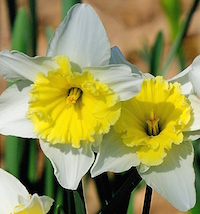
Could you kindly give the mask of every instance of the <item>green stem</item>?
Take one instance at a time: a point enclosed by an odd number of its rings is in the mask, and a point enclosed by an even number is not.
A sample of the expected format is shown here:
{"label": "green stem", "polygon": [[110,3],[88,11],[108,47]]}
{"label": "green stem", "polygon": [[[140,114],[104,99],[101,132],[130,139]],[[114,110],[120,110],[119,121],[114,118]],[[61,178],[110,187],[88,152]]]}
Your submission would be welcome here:
{"label": "green stem", "polygon": [[5,1],[7,2],[9,17],[10,24],[11,26],[11,31],[14,23],[14,22],[16,14],[16,1],[14,0],[9,0]]}
{"label": "green stem", "polygon": [[129,201],[131,192],[133,191],[140,182],[142,179],[139,175],[136,168],[134,168],[131,175],[128,178],[117,192],[113,198],[109,202],[107,206],[102,210],[101,214],[108,214],[113,213],[118,214],[125,213],[124,206],[127,210],[127,207],[123,205],[125,204],[126,205],[128,200],[129,203]]}
{"label": "green stem", "polygon": [[29,4],[31,16],[32,26],[32,56],[35,56],[37,51],[37,21],[36,6],[36,1],[34,0],[29,0]]}
{"label": "green stem", "polygon": [[35,183],[37,179],[36,170],[37,172],[37,144],[36,140],[31,139],[30,141],[29,139],[29,146],[30,144],[29,153],[29,161],[28,174],[29,180],[31,183]]}
{"label": "green stem", "polygon": [[45,178],[44,183],[44,189],[45,195],[49,196],[53,198],[54,198],[55,194],[54,187],[55,186],[54,182],[53,169],[50,161],[48,161],[50,160],[46,158],[45,161],[45,173],[44,180]]}
{"label": "green stem", "polygon": [[[79,213],[83,213],[85,214],[86,212],[86,206],[85,206],[86,204],[84,194],[83,184],[82,181],[79,184],[79,185],[76,191],[73,191],[74,200],[76,213],[78,214]],[[77,209],[78,206],[78,211]]]}
{"label": "green stem", "polygon": [[147,185],[146,188],[145,197],[144,201],[143,210],[142,214],[149,214],[150,213],[150,209],[152,194],[152,188],[151,187]]}
{"label": "green stem", "polygon": [[108,181],[108,177],[107,173],[104,173],[100,175],[95,178],[94,177],[95,184],[96,182],[97,191],[98,191],[101,204],[101,207],[104,208],[112,198],[112,193],[109,180]]}
{"label": "green stem", "polygon": [[185,64],[185,60],[183,50],[181,46],[180,49],[178,51],[177,56],[178,54],[179,67],[181,71],[185,69],[186,65]]}
{"label": "green stem", "polygon": [[56,214],[65,214],[64,211],[63,207],[61,205],[57,205],[56,208],[56,212],[55,210]]}

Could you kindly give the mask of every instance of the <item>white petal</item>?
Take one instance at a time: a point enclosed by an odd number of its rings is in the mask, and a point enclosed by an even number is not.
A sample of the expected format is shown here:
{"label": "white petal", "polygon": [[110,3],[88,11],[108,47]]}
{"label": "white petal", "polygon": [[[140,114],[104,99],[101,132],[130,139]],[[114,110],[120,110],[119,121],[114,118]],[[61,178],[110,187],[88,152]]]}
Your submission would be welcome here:
{"label": "white petal", "polygon": [[174,78],[168,80],[168,82],[174,83],[175,82],[179,82],[181,85],[182,92],[184,95],[188,95],[192,93],[193,91],[193,86],[189,78],[189,75],[192,70],[191,64],[189,67],[188,67],[183,71],[177,75],[173,77]]}
{"label": "white petal", "polygon": [[200,118],[200,99],[198,97],[194,95],[190,95],[188,98],[190,102],[190,104],[192,108],[192,113],[190,122],[187,125],[184,129],[183,132],[184,136],[184,140],[189,140],[193,141],[199,139],[200,137],[200,122],[199,124]]}
{"label": "white petal", "polygon": [[125,65],[109,65],[111,66],[97,67],[87,67],[83,68],[83,71],[88,71],[92,73],[96,79],[108,85],[110,89],[111,89],[117,94],[118,94],[121,100],[122,101],[130,99],[140,91],[142,82],[143,80],[139,74],[135,74],[131,73],[131,68]]}
{"label": "white petal", "polygon": [[196,57],[193,62],[191,66],[192,66],[192,70],[189,74],[189,77],[195,89],[199,96],[200,94],[200,86],[199,88],[200,82],[200,55]]}
{"label": "white petal", "polygon": [[157,192],[165,198],[175,207],[181,211],[186,211],[190,209],[195,205],[196,200],[195,185],[194,187],[195,176],[193,166],[193,159],[194,157],[192,144],[189,142],[184,142],[180,145],[173,145],[172,150],[170,150],[167,156],[164,160],[163,164],[158,166],[152,167],[144,173],[139,173],[146,183],[150,186]]}
{"label": "white petal", "polygon": [[98,135],[100,134],[95,134],[94,137],[95,140],[94,141],[92,144],[93,148],[94,148],[93,151],[97,149],[95,148],[99,148],[98,147],[102,141],[103,135],[102,134]]}
{"label": "white petal", "polygon": [[88,171],[92,164],[94,160],[94,154],[91,150],[91,145],[84,142],[83,141],[82,146],[79,150],[74,148],[69,144],[59,144],[51,145],[50,143],[40,140],[40,144],[42,149],[44,153],[50,160],[52,164],[54,169],[54,173],[57,179],[61,186],[67,189],[71,189],[73,190],[77,189],[78,186],[81,179],[86,173]]}
{"label": "white petal", "polygon": [[148,73],[144,73],[143,76],[145,78],[151,78],[155,79],[155,76],[151,75],[153,74]]}
{"label": "white petal", "polygon": [[57,29],[54,35],[49,44],[47,52],[47,56],[54,56],[62,54],[68,56],[72,62],[79,64],[80,67],[89,66],[100,66],[109,64],[110,54],[110,44],[105,30],[98,16],[95,12],[90,5],[81,4],[77,4],[68,12],[67,16]]}
{"label": "white petal", "polygon": [[13,210],[15,206],[19,205],[19,199],[22,198],[27,201],[31,199],[27,190],[22,184],[19,180],[9,173],[0,168],[0,204],[1,202],[0,209],[0,213],[4,214],[8,213],[12,213]]}
{"label": "white petal", "polygon": [[113,64],[123,64],[129,66],[131,69],[131,71],[133,75],[136,80],[141,79],[151,78],[155,78],[152,74],[148,73],[144,73],[140,71],[138,67],[132,64],[124,58],[124,57],[120,50],[117,46],[111,48],[111,55],[110,62],[111,66]]}
{"label": "white petal", "polygon": [[127,65],[131,68],[132,72],[132,73],[140,75],[142,78],[143,73],[140,71],[138,67],[132,64],[126,60],[120,50],[117,46],[111,48],[111,53],[110,64],[123,64]]}
{"label": "white petal", "polygon": [[190,102],[190,105],[192,109],[191,119],[189,123],[187,125],[183,131],[195,131],[200,130],[200,100],[197,96],[193,95],[190,95],[188,98]]}
{"label": "white petal", "polygon": [[133,166],[138,166],[140,162],[138,158],[134,149],[130,147],[128,147],[122,142],[121,135],[117,133],[112,129],[111,130],[108,134],[104,135],[104,138],[102,144],[101,142],[99,153],[98,153],[94,164],[91,169],[91,173],[92,177],[94,177],[104,172],[110,171],[113,172],[120,173],[118,172],[123,172],[129,169]]}
{"label": "white petal", "polygon": [[21,79],[27,79],[33,82],[38,72],[42,72],[46,74],[49,71],[55,70],[58,66],[58,65],[52,58],[48,57],[30,57],[22,53],[15,51],[10,52],[6,50],[5,50],[0,53],[0,76],[1,76],[8,81],[15,81]]}
{"label": "white petal", "polygon": [[37,195],[39,194],[33,194],[31,198],[28,202],[29,203],[23,204],[26,205],[22,208],[18,210],[25,211],[28,213],[47,214],[50,209],[52,205],[54,200],[49,197],[45,196],[40,197],[40,196]]}
{"label": "white petal", "polygon": [[46,214],[47,213],[48,213],[54,201],[54,200],[47,196],[41,196],[39,197],[42,204],[43,208]]}
{"label": "white petal", "polygon": [[184,140],[189,140],[193,141],[199,139],[200,137],[200,130],[196,131],[184,131]]}
{"label": "white petal", "polygon": [[30,82],[28,81],[19,81],[19,82],[6,89],[6,91],[4,91],[0,97],[0,133],[4,135],[9,135],[27,138],[36,138],[36,136],[33,132],[33,127],[31,122],[25,118],[25,115],[28,109],[28,102],[30,98],[29,97],[28,93],[30,89]]}

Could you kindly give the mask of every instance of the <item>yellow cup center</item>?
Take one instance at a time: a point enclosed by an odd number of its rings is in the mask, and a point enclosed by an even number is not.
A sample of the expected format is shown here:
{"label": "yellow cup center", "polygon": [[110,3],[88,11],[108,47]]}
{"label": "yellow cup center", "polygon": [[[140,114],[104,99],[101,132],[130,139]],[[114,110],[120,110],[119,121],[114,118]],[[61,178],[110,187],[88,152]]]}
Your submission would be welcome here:
{"label": "yellow cup center", "polygon": [[155,136],[159,134],[160,132],[159,125],[158,121],[159,123],[159,118],[157,118],[153,111],[153,109],[150,113],[150,117],[146,120],[147,126],[147,134],[150,136]]}
{"label": "yellow cup center", "polygon": [[76,101],[80,98],[82,94],[82,90],[81,89],[76,87],[71,87],[73,88],[70,88],[68,95],[66,99],[66,104],[70,106],[71,108],[71,105],[76,103]]}

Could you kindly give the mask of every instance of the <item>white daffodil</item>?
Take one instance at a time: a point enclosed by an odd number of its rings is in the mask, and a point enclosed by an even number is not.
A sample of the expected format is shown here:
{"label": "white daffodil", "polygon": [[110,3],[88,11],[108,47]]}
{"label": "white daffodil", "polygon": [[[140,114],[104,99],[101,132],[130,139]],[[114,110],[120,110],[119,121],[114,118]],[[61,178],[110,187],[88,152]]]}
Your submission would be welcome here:
{"label": "white daffodil", "polygon": [[141,72],[132,73],[130,68],[125,65],[109,65],[111,56],[110,45],[106,32],[99,18],[91,6],[83,4],[76,4],[69,12],[67,16],[57,29],[48,46],[46,57],[36,57],[32,58],[16,51],[9,52],[4,50],[0,54],[0,76],[9,81],[16,81],[16,83],[7,89],[0,97],[0,133],[6,135],[11,135],[29,138],[38,138],[42,149],[45,154],[51,161],[54,168],[54,172],[60,184],[65,188],[72,189],[76,189],[82,177],[88,170],[94,161],[93,146],[99,145],[102,139],[102,135],[108,132],[118,119],[120,115],[121,107],[121,101],[129,99],[139,91],[141,86]]}
{"label": "white daffodil", "polygon": [[[91,173],[93,177],[107,171],[118,172],[122,172],[127,170],[134,166],[137,167],[138,172],[148,185],[168,200],[173,206],[182,211],[186,211],[190,209],[195,205],[196,197],[195,186],[194,188],[195,175],[193,167],[193,160],[194,156],[193,147],[190,140],[194,140],[200,138],[200,101],[195,94],[192,94],[193,90],[193,86],[189,78],[189,74],[193,69],[197,67],[197,60],[194,60],[193,64],[180,74],[172,79],[168,81],[159,76],[155,78],[148,75],[149,79],[145,77],[140,91],[137,95],[127,101],[122,102],[122,109],[120,118],[109,133],[105,135],[95,162],[91,170]],[[120,58],[115,57],[116,62],[124,61],[125,65],[127,63],[123,58],[119,56],[119,50],[115,49],[111,50]]]}
{"label": "white daffodil", "polygon": [[200,86],[199,88],[200,80],[200,55],[196,57],[190,66],[189,66],[183,71],[168,81],[173,82],[177,81],[181,83],[182,92],[187,95],[193,93],[193,94],[196,93],[199,95],[200,95]]}
{"label": "white daffodil", "polygon": [[181,86],[182,92],[189,100],[191,104],[193,110],[193,114],[194,116],[190,122],[191,125],[187,126],[184,130],[184,136],[190,140],[195,140],[199,138],[200,134],[200,122],[199,124],[200,118],[199,112],[200,94],[199,86],[200,84],[200,75],[198,75],[198,74],[200,70],[200,55],[194,59],[194,60],[190,66],[189,66],[183,71],[168,81],[168,82],[172,83],[177,82],[181,83]]}
{"label": "white daffodil", "polygon": [[191,65],[188,70],[190,70],[186,73],[188,73],[188,76],[193,85],[195,89],[195,90],[200,97],[200,88],[199,84],[200,80],[200,55],[197,57],[196,57]]}
{"label": "white daffodil", "polygon": [[34,213],[40,214],[44,214],[48,213],[52,205],[54,200],[49,197],[45,196],[39,196],[36,193],[32,195],[31,196],[25,187],[19,180],[9,173],[4,170],[0,168],[0,213],[3,214],[21,214],[25,213],[36,214]]}

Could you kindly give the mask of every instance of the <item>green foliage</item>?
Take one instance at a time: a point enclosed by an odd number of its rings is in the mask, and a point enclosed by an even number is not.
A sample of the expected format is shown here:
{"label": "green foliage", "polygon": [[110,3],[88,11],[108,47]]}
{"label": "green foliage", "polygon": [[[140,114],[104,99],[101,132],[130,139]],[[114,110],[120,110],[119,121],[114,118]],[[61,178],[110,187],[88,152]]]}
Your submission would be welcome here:
{"label": "green foliage", "polygon": [[20,176],[20,167],[24,151],[24,146],[25,142],[22,139],[11,136],[7,136],[6,138],[5,149],[4,162],[5,160],[5,168],[8,172],[12,173],[15,176],[19,178]]}
{"label": "green foliage", "polygon": [[53,168],[50,161],[47,158],[45,161],[44,181],[44,191],[45,195],[47,195],[53,198],[54,198],[55,194],[55,189],[54,191],[55,183],[53,175]]}
{"label": "green foliage", "polygon": [[154,75],[155,76],[157,76],[159,72],[160,66],[162,61],[163,51],[164,44],[163,33],[160,31],[157,35],[155,42],[151,50],[150,61],[150,73]]}
{"label": "green foliage", "polygon": [[61,205],[57,205],[56,209],[55,214],[65,214],[65,213],[62,206]]}
{"label": "green foliage", "polygon": [[133,204],[134,200],[135,192],[134,190],[131,194],[128,207],[127,212],[126,214],[133,214],[134,206],[134,202]]}
{"label": "green foliage", "polygon": [[31,21],[29,16],[28,13],[25,8],[20,8],[17,13],[14,23],[12,32],[11,47],[12,50],[17,50],[21,52],[23,52],[30,55],[32,54],[32,36],[31,25]]}
{"label": "green foliage", "polygon": [[37,161],[38,152],[38,148],[37,141],[35,140],[30,140],[29,146],[30,144],[29,152],[29,156],[28,173],[28,178],[31,183],[35,183],[37,179],[37,174],[36,176],[37,168],[37,163],[36,159]]}
{"label": "green foliage", "polygon": [[75,213],[78,214],[85,214],[86,212],[85,211],[85,207],[84,203],[79,194],[77,191],[73,191],[74,202],[75,208]]}
{"label": "green foliage", "polygon": [[181,1],[179,0],[160,0],[162,6],[166,16],[168,18],[171,31],[172,39],[175,38],[175,37],[179,31],[180,26],[181,10]]}

